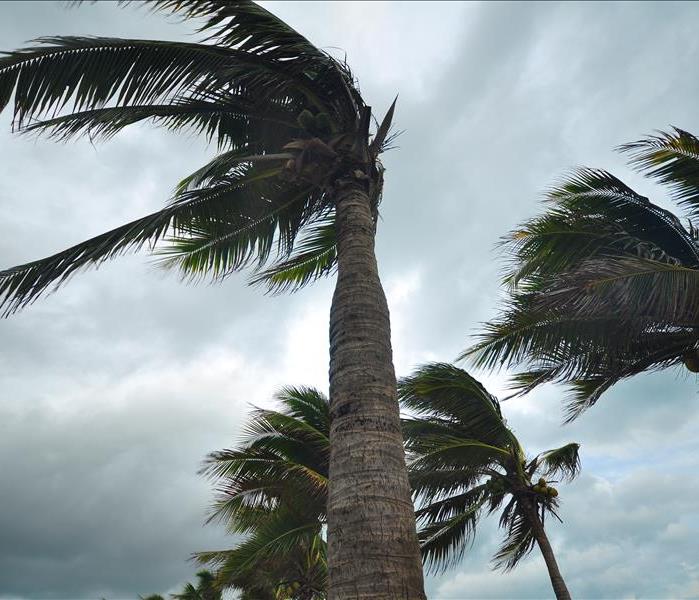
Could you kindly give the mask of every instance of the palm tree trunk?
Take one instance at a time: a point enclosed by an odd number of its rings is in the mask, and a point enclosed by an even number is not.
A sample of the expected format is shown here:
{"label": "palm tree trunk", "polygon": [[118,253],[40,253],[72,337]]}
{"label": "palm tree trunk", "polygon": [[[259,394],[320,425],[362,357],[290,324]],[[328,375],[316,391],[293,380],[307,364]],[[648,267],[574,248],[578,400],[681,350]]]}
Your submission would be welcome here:
{"label": "palm tree trunk", "polygon": [[328,514],[328,534],[329,600],[371,599],[376,600],[421,600],[425,599],[421,562],[415,527],[414,509],[411,500],[400,423],[390,337],[389,311],[378,273],[374,249],[374,228],[368,194],[362,182],[342,183],[336,197],[336,218],[338,253],[338,275],[330,315],[330,376],[331,442]]}
{"label": "palm tree trunk", "polygon": [[543,524],[535,507],[528,499],[524,499],[523,502],[529,519],[532,526],[532,531],[543,556],[547,567],[554,592],[557,600],[571,600],[571,597],[560,571],[551,546],[544,529]]}

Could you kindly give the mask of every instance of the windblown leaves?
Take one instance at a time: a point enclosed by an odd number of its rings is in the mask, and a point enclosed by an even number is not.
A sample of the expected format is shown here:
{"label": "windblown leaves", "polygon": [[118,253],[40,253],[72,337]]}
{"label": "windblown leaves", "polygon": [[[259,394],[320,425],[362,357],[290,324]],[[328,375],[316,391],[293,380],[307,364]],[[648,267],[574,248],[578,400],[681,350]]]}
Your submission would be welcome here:
{"label": "windblown leaves", "polygon": [[544,453],[527,462],[521,444],[502,417],[497,399],[465,371],[446,363],[432,363],[419,368],[415,374],[399,381],[399,394],[403,407],[416,413],[416,417],[403,419],[403,430],[409,462],[409,476],[417,508],[418,535],[425,565],[431,572],[440,572],[458,563],[475,537],[477,525],[481,518],[502,509],[499,525],[506,531],[506,538],[494,558],[496,568],[511,569],[534,548],[533,526],[525,504],[535,504],[542,517],[558,506],[555,497],[536,496],[531,485],[538,475],[561,475],[571,480],[579,471],[578,444],[570,444]]}
{"label": "windblown leaves", "polygon": [[325,543],[320,535],[326,512],[329,451],[329,412],[327,398],[315,389],[287,387],[276,394],[283,410],[255,410],[248,422],[239,448],[214,452],[208,458],[201,472],[216,482],[218,494],[209,519],[222,521],[231,532],[245,534],[245,539],[233,549],[198,553],[197,560],[216,566],[217,583],[223,587],[234,587],[246,590],[255,597],[264,598],[287,585],[296,583],[314,598],[324,590],[327,574]]}
{"label": "windblown leaves", "polygon": [[670,132],[660,132],[656,135],[620,146],[620,150],[629,154],[631,158],[631,164],[647,176],[667,185],[675,199],[688,210],[691,216],[695,218],[699,215],[699,140],[692,134],[677,127]]}
{"label": "windblown leaves", "polygon": [[[477,343],[461,355],[484,367],[525,367],[513,377],[513,386],[522,394],[547,381],[570,383],[572,391],[566,419],[571,420],[597,401],[601,394],[619,380],[647,370],[663,368],[679,362],[681,356],[699,343],[697,315],[699,310],[699,250],[693,225],[686,230],[676,216],[639,195],[613,176],[602,170],[580,169],[548,193],[548,212],[523,224],[503,242],[511,262],[505,281],[510,291],[504,308],[496,319],[485,325]],[[684,195],[692,187],[691,168],[667,157],[682,154],[684,162],[695,160],[689,150],[693,138],[679,131],[622,147],[634,154],[636,164],[647,170],[657,163],[670,171],[651,170],[650,177],[684,177]],[[670,154],[660,152],[664,146]]]}
{"label": "windblown leaves", "polygon": [[[76,36],[40,38],[35,46],[7,53],[0,59],[0,111],[12,104],[16,129],[46,134],[60,141],[85,134],[93,140],[108,138],[132,124],[148,121],[176,132],[186,130],[215,141],[221,153],[181,183],[167,208],[93,238],[48,258],[0,271],[0,303],[4,316],[24,307],[80,269],[146,246],[163,256],[162,264],[178,268],[186,278],[219,278],[254,264],[253,283],[265,285],[273,292],[297,289],[334,271],[336,263],[331,187],[336,166],[348,158],[334,155],[310,176],[315,156],[287,150],[295,144],[311,144],[310,134],[298,125],[297,116],[304,111],[324,118],[329,131],[349,149],[360,124],[369,114],[347,65],[320,50],[274,15],[251,1],[165,0],[152,3],[150,8],[178,14],[199,24],[204,43],[196,43]],[[285,164],[301,161],[306,170],[291,178]],[[374,186],[374,205],[380,200],[380,184]],[[380,183],[380,165],[374,155],[376,176]],[[377,133],[385,139],[387,124]]]}

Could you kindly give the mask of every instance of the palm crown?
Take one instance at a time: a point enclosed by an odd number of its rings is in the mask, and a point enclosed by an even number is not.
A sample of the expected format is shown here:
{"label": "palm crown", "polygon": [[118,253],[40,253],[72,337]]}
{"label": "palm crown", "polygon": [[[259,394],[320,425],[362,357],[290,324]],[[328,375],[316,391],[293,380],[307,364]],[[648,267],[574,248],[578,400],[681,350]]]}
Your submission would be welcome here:
{"label": "palm crown", "polygon": [[[435,363],[423,366],[413,375],[399,381],[399,393],[403,406],[417,415],[403,422],[411,483],[418,508],[416,513],[423,559],[434,572],[456,564],[474,538],[477,524],[481,517],[500,510],[500,526],[506,530],[506,538],[494,558],[496,568],[511,569],[532,550],[536,542],[540,545],[550,570],[555,563],[543,530],[546,514],[556,514],[558,490],[548,484],[557,480],[574,478],[579,471],[578,444],[573,443],[527,458],[523,447],[502,416],[498,400],[465,371],[449,364]],[[568,597],[557,566],[551,574],[557,597]]]}
{"label": "palm crown", "polygon": [[631,163],[646,175],[668,185],[671,194],[686,210],[689,220],[686,228],[673,213],[652,203],[606,171],[581,168],[547,193],[550,208],[542,215],[524,223],[504,240],[512,263],[505,280],[509,291],[506,306],[497,319],[486,325],[478,343],[463,354],[480,366],[527,366],[514,377],[514,386],[523,393],[547,381],[569,382],[574,392],[568,407],[568,420],[596,402],[602,393],[619,380],[644,371],[666,368],[683,362],[692,370],[699,370],[699,319],[699,248],[692,220],[699,216],[699,140],[690,133],[677,129],[620,147],[631,156]]}
{"label": "palm crown", "polygon": [[336,264],[332,186],[339,178],[356,176],[370,180],[375,215],[381,191],[380,163],[377,158],[387,143],[392,109],[372,140],[368,139],[371,110],[365,105],[347,66],[320,50],[279,19],[252,2],[217,0],[156,0],[152,8],[203,20],[200,30],[208,44],[92,37],[56,37],[39,39],[40,45],[9,53],[0,60],[0,111],[14,99],[14,128],[26,132],[42,132],[61,140],[88,134],[91,139],[108,138],[130,125],[145,120],[174,131],[193,130],[218,145],[219,155],[179,183],[166,207],[49,257],[0,272],[0,307],[7,314],[18,310],[83,267],[98,264],[121,253],[166,242],[161,248],[163,264],[179,268],[186,277],[209,275],[219,279],[250,264],[256,268],[252,280],[273,290],[294,289],[332,272]]}
{"label": "palm crown", "polygon": [[231,550],[204,552],[197,554],[199,561],[216,565],[217,586],[234,587],[259,600],[297,598],[301,600],[324,598],[327,581],[326,548],[320,530],[326,519],[330,424],[328,399],[316,389],[287,387],[276,395],[282,410],[257,410],[252,413],[239,448],[215,452],[210,455],[202,471],[217,483],[218,497],[209,519],[223,521],[230,532],[245,535],[243,541]]}

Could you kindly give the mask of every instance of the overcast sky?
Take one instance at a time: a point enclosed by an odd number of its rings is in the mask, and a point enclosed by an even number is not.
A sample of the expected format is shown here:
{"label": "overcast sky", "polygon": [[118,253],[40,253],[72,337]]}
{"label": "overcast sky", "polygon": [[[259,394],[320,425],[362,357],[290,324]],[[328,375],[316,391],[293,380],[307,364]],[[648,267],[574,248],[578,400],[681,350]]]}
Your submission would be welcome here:
{"label": "overcast sky", "polygon": [[[293,296],[266,297],[237,277],[216,286],[188,286],[156,269],[147,255],[123,258],[76,278],[61,290],[0,324],[0,599],[122,599],[177,590],[197,569],[187,558],[194,551],[222,548],[231,543],[217,526],[203,526],[212,490],[195,472],[207,452],[232,445],[251,404],[269,406],[272,393],[283,384],[305,384],[327,389],[327,321],[333,282],[323,282]],[[400,376],[426,360],[452,360],[471,340],[480,323],[494,314],[499,302],[497,238],[541,209],[542,191],[571,166],[606,167],[658,203],[671,208],[663,190],[631,173],[613,147],[672,124],[699,133],[699,3],[307,3],[283,2],[268,6],[318,45],[347,56],[367,101],[381,114],[399,91],[396,121],[403,133],[397,149],[384,156],[388,171],[376,250],[391,310],[396,368]],[[576,483],[560,487],[563,525],[550,521],[550,537],[572,594],[576,598],[699,598],[699,406],[696,376],[679,371],[638,377],[615,388],[573,425],[562,427],[561,388],[549,387],[503,405],[507,419],[531,454],[573,440],[582,444],[583,473]],[[7,113],[0,115],[0,268],[39,258],[161,206],[178,180],[205,162],[214,152],[200,141],[138,126],[95,148],[85,141],[65,144],[14,136]],[[0,47],[9,51],[40,35],[76,34],[192,40],[191,27],[133,8],[119,9],[107,2],[71,9],[49,2],[1,2]],[[494,519],[484,522],[474,546],[457,568],[427,580],[430,599],[551,597],[545,565],[536,551],[508,575],[491,571],[489,561],[500,540]],[[492,391],[502,392],[505,375],[481,375]]]}

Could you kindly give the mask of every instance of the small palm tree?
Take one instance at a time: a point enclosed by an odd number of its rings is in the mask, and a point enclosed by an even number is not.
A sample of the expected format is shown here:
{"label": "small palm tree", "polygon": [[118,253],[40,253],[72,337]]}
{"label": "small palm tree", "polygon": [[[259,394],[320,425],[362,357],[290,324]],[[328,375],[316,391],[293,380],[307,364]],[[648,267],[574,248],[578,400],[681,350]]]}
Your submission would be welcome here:
{"label": "small palm tree", "polygon": [[419,507],[416,514],[421,527],[419,531],[423,559],[432,571],[444,569],[459,561],[475,534],[477,524],[482,516],[500,511],[500,526],[506,530],[506,539],[494,557],[495,568],[512,569],[537,545],[542,552],[556,597],[564,600],[570,597],[544,528],[545,517],[550,514],[556,515],[558,490],[551,485],[557,478],[571,480],[580,470],[579,445],[574,443],[527,458],[524,449],[502,416],[498,400],[466,372],[450,364],[434,363],[422,367],[413,375],[399,381],[399,395],[404,407],[418,415],[403,421],[413,492]]}
{"label": "small palm tree", "polygon": [[[170,594],[170,598],[174,600],[221,600],[221,593],[214,585],[214,576],[210,571],[202,570],[196,574],[198,581],[197,587],[190,583],[185,584],[183,591],[177,594]],[[165,600],[161,594],[154,594],[146,597],[138,596],[142,600]]]}
{"label": "small palm tree", "polygon": [[387,303],[378,273],[374,244],[384,171],[378,156],[389,146],[393,105],[371,135],[373,115],[347,65],[330,56],[266,10],[247,0],[154,0],[149,6],[196,20],[205,43],[86,37],[51,37],[0,58],[0,112],[13,100],[15,127],[21,131],[45,133],[62,140],[82,135],[95,139],[111,137],[129,125],[145,120],[174,131],[195,131],[218,145],[219,154],[181,182],[164,208],[46,258],[0,271],[0,311],[9,314],[21,309],[83,269],[146,246],[157,249],[165,265],[179,270],[185,277],[222,279],[248,266],[253,267],[252,281],[272,291],[295,290],[321,277],[338,273],[330,314],[330,392],[333,420],[328,520],[330,598],[384,598],[395,594],[412,600],[424,598],[422,573],[401,436]]}
{"label": "small palm tree", "polygon": [[196,573],[198,583],[196,587],[190,583],[186,584],[184,589],[181,593],[170,595],[173,600],[221,600],[222,597],[221,592],[215,585],[215,577],[210,571],[202,570]]}
{"label": "small palm tree", "polygon": [[218,497],[209,519],[223,522],[231,533],[244,535],[245,539],[232,550],[198,553],[200,562],[216,565],[217,586],[236,588],[259,600],[324,600],[327,589],[326,546],[320,531],[327,521],[328,476],[330,417],[328,399],[315,389],[286,387],[276,395],[282,410],[257,410],[252,413],[240,447],[212,453],[201,471],[216,482]]}
{"label": "small palm tree", "polygon": [[563,382],[573,386],[567,416],[570,421],[596,402],[603,393],[620,380],[641,373],[684,364],[691,372],[699,372],[699,256],[698,233],[691,220],[699,217],[699,139],[684,130],[676,129],[620,147],[642,173],[667,185],[670,193],[685,209],[689,220],[686,228],[674,214],[654,204],[605,170],[579,169],[548,193],[549,208],[544,214],[522,224],[505,239],[512,266],[504,281],[508,287],[508,300],[502,313],[485,327],[479,342],[465,352],[462,358],[471,358],[477,366],[492,368],[503,366],[526,368],[515,376],[513,386],[523,393],[547,381]]}

